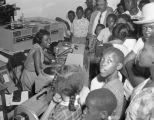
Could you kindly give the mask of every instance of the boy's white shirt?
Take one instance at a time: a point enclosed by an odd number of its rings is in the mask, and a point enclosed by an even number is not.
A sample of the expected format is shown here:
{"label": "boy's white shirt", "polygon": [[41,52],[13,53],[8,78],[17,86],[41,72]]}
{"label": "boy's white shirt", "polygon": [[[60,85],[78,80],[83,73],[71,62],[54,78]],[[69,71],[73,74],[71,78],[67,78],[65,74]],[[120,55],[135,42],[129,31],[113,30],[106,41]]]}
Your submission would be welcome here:
{"label": "boy's white shirt", "polygon": [[[124,94],[127,100],[129,98],[133,90],[133,88],[130,82],[128,82],[130,81],[126,79],[123,86],[124,88]],[[91,81],[90,90],[91,91],[102,88],[103,87],[105,83],[103,82],[99,82],[97,78],[97,76]],[[119,72],[118,73],[119,79],[122,83],[122,74]]]}
{"label": "boy's white shirt", "polygon": [[[97,78],[97,76],[91,81],[90,90],[91,91],[102,88],[103,87],[105,83],[103,82],[99,82]],[[120,72],[118,72],[119,79],[122,83],[122,76]]]}

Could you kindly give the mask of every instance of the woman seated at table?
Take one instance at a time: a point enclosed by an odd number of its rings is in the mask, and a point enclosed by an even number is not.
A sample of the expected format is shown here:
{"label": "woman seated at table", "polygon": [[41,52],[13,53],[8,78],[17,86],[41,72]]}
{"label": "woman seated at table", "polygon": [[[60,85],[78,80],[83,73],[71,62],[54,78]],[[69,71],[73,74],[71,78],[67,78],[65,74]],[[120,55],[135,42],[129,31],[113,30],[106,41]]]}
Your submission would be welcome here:
{"label": "woman seated at table", "polygon": [[35,79],[36,81],[38,77],[42,76],[43,63],[45,59],[45,51],[50,45],[50,41],[49,37],[50,33],[47,31],[43,29],[41,29],[35,36],[33,40],[33,46],[30,51],[24,64],[24,68],[21,78],[22,89],[25,90],[33,92],[32,91],[33,86],[34,88]]}

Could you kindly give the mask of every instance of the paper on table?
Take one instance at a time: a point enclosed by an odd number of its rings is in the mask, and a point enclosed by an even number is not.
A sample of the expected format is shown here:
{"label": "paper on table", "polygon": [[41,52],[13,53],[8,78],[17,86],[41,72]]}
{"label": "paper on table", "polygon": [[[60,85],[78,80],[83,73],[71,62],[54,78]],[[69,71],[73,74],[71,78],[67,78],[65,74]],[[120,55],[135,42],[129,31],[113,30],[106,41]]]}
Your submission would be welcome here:
{"label": "paper on table", "polygon": [[67,65],[71,65],[72,64],[81,66],[83,69],[83,64],[84,56],[81,54],[75,54],[69,53],[67,56],[67,58],[65,64]]}

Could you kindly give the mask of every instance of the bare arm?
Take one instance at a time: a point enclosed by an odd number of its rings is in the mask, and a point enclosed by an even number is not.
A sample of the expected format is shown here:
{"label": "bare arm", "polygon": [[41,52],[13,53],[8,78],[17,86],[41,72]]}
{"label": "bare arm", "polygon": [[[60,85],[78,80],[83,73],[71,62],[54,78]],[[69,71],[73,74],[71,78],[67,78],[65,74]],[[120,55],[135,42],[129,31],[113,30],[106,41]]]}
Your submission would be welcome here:
{"label": "bare arm", "polygon": [[33,56],[34,60],[34,64],[36,73],[38,76],[40,74],[42,69],[41,66],[41,54],[39,50],[36,50]]}

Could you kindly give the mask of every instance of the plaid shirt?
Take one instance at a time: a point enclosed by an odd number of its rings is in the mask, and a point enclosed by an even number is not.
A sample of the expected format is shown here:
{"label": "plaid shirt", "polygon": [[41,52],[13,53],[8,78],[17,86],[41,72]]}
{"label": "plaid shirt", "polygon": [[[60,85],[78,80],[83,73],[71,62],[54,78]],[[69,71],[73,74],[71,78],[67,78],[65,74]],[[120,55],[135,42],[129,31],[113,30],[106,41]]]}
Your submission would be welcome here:
{"label": "plaid shirt", "polygon": [[154,120],[154,114],[153,116],[154,112],[154,87],[144,88],[143,90],[144,85],[141,90],[140,88],[140,92],[139,92],[135,95],[133,96],[130,104],[128,108],[127,107],[126,116],[126,120]]}
{"label": "plaid shirt", "polygon": [[81,108],[78,104],[77,109],[76,111],[70,111],[68,107],[69,106],[63,106],[65,105],[58,104],[54,110],[54,112],[52,115],[51,113],[48,119],[49,120],[80,120],[82,112]]}

